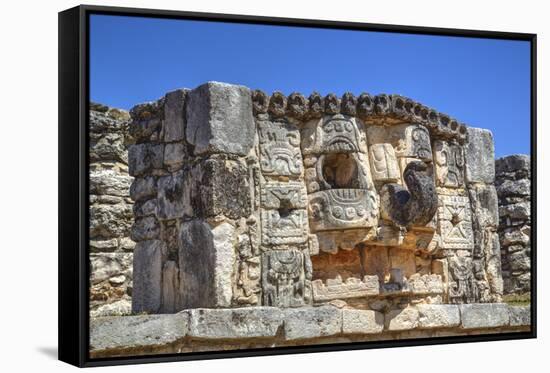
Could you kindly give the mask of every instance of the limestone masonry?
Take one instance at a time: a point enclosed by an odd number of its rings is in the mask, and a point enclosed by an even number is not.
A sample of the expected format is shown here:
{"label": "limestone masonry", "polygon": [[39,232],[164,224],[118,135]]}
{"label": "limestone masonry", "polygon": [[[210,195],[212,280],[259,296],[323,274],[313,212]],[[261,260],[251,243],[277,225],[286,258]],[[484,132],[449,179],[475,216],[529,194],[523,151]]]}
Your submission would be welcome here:
{"label": "limestone masonry", "polygon": [[[120,314],[131,313],[123,303],[131,300],[131,312],[140,316],[100,317],[92,321],[91,345],[94,356],[272,346],[525,330],[529,328],[530,307],[512,307],[501,303],[504,292],[529,291],[529,239],[529,194],[529,165],[507,158],[497,161],[497,190],[492,132],[466,126],[453,118],[398,95],[310,95],[274,93],[270,96],[238,85],[210,82],[193,89],[174,90],[158,101],[138,105],[131,109],[129,123],[123,112],[108,109],[92,111],[92,158],[92,295],[101,294],[104,312],[96,311],[96,316],[107,315],[113,309]],[[127,268],[133,252],[133,269]]]}

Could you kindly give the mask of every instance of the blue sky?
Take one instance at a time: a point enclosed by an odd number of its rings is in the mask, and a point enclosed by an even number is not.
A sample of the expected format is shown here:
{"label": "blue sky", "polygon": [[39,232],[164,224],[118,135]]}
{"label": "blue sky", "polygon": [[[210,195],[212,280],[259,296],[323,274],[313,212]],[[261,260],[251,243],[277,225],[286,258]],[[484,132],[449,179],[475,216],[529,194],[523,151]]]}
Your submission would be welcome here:
{"label": "blue sky", "polygon": [[309,96],[313,90],[325,94],[332,92],[340,95],[347,91],[358,95],[362,92],[401,94],[448,114],[469,125],[491,129],[494,135],[496,156],[530,152],[530,46],[528,42],[484,39],[290,27],[97,15],[92,15],[90,30],[90,78],[91,100],[126,110],[139,103],[156,99],[176,88],[193,88],[209,80],[240,84],[270,92],[277,90],[287,94],[297,91]]}

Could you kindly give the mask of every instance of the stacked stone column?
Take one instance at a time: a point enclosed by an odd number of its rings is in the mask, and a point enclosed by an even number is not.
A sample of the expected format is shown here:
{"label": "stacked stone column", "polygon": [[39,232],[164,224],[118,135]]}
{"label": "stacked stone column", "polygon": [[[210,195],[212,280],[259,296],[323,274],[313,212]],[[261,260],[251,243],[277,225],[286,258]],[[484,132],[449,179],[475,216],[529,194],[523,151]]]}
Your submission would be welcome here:
{"label": "stacked stone column", "polygon": [[250,214],[254,189],[250,178],[249,165],[255,162],[253,158],[247,157],[253,148],[255,133],[249,88],[218,83],[208,83],[191,91],[185,90],[173,91],[158,101],[135,106],[130,113],[132,117],[131,130],[136,138],[136,144],[129,149],[130,173],[136,178],[130,191],[135,204],[136,221],[132,229],[132,238],[137,242],[134,261],[134,283],[133,312],[164,313],[175,312],[185,308],[214,307],[230,307],[233,301],[233,280],[237,265],[234,247],[240,234],[248,232],[248,226],[255,227],[255,218]]}
{"label": "stacked stone column", "polygon": [[530,195],[531,183],[531,167],[529,155],[512,155],[496,160],[496,182],[499,201],[499,211],[500,219],[499,232],[502,251],[503,262],[504,294],[526,295],[530,293],[531,273],[531,199]]}

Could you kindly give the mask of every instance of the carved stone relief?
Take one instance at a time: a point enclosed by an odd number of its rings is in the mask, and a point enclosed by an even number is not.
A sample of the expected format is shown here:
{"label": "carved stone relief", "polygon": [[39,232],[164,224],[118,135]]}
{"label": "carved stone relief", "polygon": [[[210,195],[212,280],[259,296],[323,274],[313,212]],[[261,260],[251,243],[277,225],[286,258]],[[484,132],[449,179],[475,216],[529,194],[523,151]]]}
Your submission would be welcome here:
{"label": "carved stone relief", "polygon": [[394,149],[392,145],[387,143],[382,143],[378,144],[374,144],[369,147],[369,152],[373,181],[393,182],[397,182],[401,180],[400,172]]}
{"label": "carved stone relief", "polygon": [[437,186],[446,187],[460,188],[464,187],[464,161],[463,150],[461,146],[457,144],[450,144],[446,141],[438,140],[434,142],[434,150],[436,182]]}
{"label": "carved stone relief", "polygon": [[260,164],[263,175],[284,176],[300,176],[303,171],[302,157],[300,151],[300,134],[298,129],[293,125],[284,121],[258,121],[259,146],[260,152]]}
{"label": "carved stone relief", "polygon": [[324,282],[319,279],[312,281],[313,297],[314,301],[318,302],[323,301],[328,301],[336,299],[345,299],[362,297],[379,294],[379,283],[378,276],[364,276],[363,279],[352,277],[347,278],[344,282],[340,276],[334,279],[328,279]]}
{"label": "carved stone relief", "polygon": [[361,125],[359,126],[355,117],[339,114],[325,116],[320,119],[307,122],[301,132],[302,136],[302,153],[305,155],[311,154],[367,152],[365,133]]}
{"label": "carved stone relief", "polygon": [[308,255],[299,250],[293,249],[287,250],[274,250],[263,253],[262,260],[263,303],[265,306],[287,307],[297,307],[311,303],[311,279],[312,273],[311,262]]}
{"label": "carved stone relief", "polygon": [[449,286],[449,298],[452,303],[471,303],[476,302],[479,296],[479,292],[473,272],[472,259],[469,257],[463,257],[455,256],[449,258],[449,273],[452,281]]}
{"label": "carved stone relief", "polygon": [[438,232],[440,236],[440,247],[444,249],[473,249],[474,245],[474,239],[472,229],[471,213],[470,202],[468,196],[456,195],[451,195],[439,194],[438,221]]}
{"label": "carved stone relief", "polygon": [[306,209],[275,209],[273,210],[262,210],[261,214],[262,226],[262,245],[268,245],[302,244],[306,242],[308,237],[308,225]]}

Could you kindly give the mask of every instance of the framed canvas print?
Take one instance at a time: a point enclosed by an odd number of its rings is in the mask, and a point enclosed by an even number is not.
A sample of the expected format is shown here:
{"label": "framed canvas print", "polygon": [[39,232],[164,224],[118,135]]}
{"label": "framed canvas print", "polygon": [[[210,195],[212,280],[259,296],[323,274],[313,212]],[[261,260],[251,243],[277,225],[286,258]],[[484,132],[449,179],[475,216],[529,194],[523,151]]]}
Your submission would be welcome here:
{"label": "framed canvas print", "polygon": [[121,8],[82,6],[59,12],[59,359],[78,366],[90,366],[528,338],[536,337],[535,153],[536,127],[536,35],[527,34]]}

